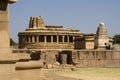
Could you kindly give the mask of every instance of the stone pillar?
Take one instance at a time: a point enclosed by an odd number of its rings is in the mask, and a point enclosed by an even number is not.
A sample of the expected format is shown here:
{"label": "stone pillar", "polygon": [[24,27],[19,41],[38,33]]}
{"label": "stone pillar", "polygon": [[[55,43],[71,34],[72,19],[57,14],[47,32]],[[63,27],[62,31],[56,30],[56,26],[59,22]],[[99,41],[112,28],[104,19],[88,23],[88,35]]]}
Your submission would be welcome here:
{"label": "stone pillar", "polygon": [[44,42],[46,45],[46,41],[47,37],[45,34],[44,38]]}
{"label": "stone pillar", "polygon": [[10,33],[9,30],[9,14],[8,1],[6,0],[0,0],[0,48],[9,48],[9,43],[10,45],[9,41],[10,43],[9,38],[10,40],[9,33]]}
{"label": "stone pillar", "polygon": [[69,36],[67,36],[67,40],[69,44]]}
{"label": "stone pillar", "polygon": [[18,57],[16,54],[12,54],[12,51],[10,49],[10,45],[9,47],[10,43],[10,39],[9,32],[10,34],[9,29],[9,5],[8,7],[9,2],[12,3],[16,2],[16,0],[0,0],[0,79],[3,80],[17,80],[16,76],[15,75],[15,64],[19,58]]}
{"label": "stone pillar", "polygon": [[64,37],[66,36],[62,36],[62,43],[64,43]]}
{"label": "stone pillar", "polygon": [[36,42],[35,41],[35,37],[36,36],[32,35],[32,43]]}
{"label": "stone pillar", "polygon": [[59,36],[57,34],[57,43],[59,43]]}
{"label": "stone pillar", "polygon": [[53,36],[51,36],[51,43],[53,43]]}

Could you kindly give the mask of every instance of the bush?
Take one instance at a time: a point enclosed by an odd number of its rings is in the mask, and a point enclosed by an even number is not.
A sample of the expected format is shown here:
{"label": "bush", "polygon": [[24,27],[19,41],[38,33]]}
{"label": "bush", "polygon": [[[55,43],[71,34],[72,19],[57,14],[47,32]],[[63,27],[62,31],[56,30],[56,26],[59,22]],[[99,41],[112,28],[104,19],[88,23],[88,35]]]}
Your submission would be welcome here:
{"label": "bush", "polygon": [[115,34],[113,38],[114,42],[114,44],[117,44],[115,43],[120,44],[120,34]]}
{"label": "bush", "polygon": [[18,44],[14,41],[12,40],[14,39],[10,38],[10,46],[14,46]]}

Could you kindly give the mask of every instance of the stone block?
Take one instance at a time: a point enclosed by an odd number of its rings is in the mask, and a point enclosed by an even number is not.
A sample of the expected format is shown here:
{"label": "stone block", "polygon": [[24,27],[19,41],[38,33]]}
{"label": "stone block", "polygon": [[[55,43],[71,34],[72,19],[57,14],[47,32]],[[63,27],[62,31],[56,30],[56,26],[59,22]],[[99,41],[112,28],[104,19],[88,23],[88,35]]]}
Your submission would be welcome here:
{"label": "stone block", "polygon": [[111,56],[112,54],[112,59],[120,59],[120,51],[116,51],[112,52]]}
{"label": "stone block", "polygon": [[105,57],[103,58],[106,60],[110,59],[108,60],[112,59],[112,55],[110,54],[113,52],[109,51],[106,51],[104,54]]}
{"label": "stone block", "polygon": [[84,51],[80,51],[79,54],[80,52],[80,59],[83,59],[84,60],[88,58],[88,52]]}
{"label": "stone block", "polygon": [[113,67],[114,65],[113,66],[113,61],[111,60],[105,60],[105,67]]}
{"label": "stone block", "polygon": [[88,60],[92,60],[96,58],[96,55],[94,51],[89,51]]}

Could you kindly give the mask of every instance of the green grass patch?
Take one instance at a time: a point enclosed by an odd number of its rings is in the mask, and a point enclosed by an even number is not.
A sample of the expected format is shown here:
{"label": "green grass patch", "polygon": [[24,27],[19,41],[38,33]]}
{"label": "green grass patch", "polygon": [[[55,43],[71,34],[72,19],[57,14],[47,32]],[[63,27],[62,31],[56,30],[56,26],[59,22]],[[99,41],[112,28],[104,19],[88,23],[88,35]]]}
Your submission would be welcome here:
{"label": "green grass patch", "polygon": [[82,80],[120,80],[120,68],[82,68],[78,69],[76,71],[72,71],[71,69],[65,69],[57,71],[54,72],[54,74],[61,76],[75,78]]}

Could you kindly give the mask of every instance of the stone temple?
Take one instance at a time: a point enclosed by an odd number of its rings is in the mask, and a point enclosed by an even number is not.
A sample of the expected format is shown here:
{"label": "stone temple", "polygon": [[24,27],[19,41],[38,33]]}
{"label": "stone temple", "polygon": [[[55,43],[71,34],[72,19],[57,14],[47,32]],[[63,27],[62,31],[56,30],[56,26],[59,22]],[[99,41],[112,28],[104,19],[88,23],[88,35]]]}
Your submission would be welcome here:
{"label": "stone temple", "polygon": [[106,28],[105,27],[102,22],[101,24],[100,22],[100,28],[99,26],[96,34],[97,35],[93,34],[86,34],[77,30],[66,28],[62,27],[64,26],[50,25],[45,25],[44,20],[42,16],[38,16],[40,17],[31,17],[30,20],[28,29],[27,29],[23,32],[19,32],[18,37],[19,35],[19,48],[22,49],[26,49],[24,48],[29,49],[55,49],[59,50],[61,49],[68,50],[73,49],[71,50],[80,49],[92,49],[102,47],[105,49],[105,43],[110,44],[112,40],[108,37]]}
{"label": "stone temple", "polygon": [[46,25],[44,23],[43,17],[39,16],[40,17],[31,17],[30,19],[29,28],[24,31],[26,32],[19,32],[18,37],[19,35],[19,48],[35,49],[72,49],[76,48],[74,46],[74,41],[76,36],[81,36],[84,34],[81,32],[78,31],[80,30],[76,30],[64,28],[63,27],[63,26]]}
{"label": "stone temple", "polygon": [[40,69],[46,67],[44,68],[49,68],[49,64],[50,66],[52,63],[52,68],[54,68],[54,66],[58,66],[54,63],[59,63],[59,67],[59,68],[68,66],[68,64],[73,65],[79,67],[120,67],[120,51],[118,50],[111,50],[112,42],[114,40],[107,35],[107,31],[105,27],[104,23],[100,23],[98,28],[96,34],[87,34],[83,33],[78,30],[63,28],[65,27],[61,26],[45,25],[44,22],[43,18],[41,16],[37,17],[31,17],[30,19],[29,28],[24,31],[25,32],[20,32],[18,33],[19,41],[19,48],[17,49],[11,49],[9,45],[9,37],[10,39],[9,32],[9,5],[10,3],[14,3],[18,0],[0,0],[0,38],[1,36],[0,43],[0,79],[3,80],[45,80],[43,74]]}
{"label": "stone temple", "polygon": [[31,59],[36,60],[42,60],[44,61],[46,65],[53,64],[57,62],[63,65],[70,64],[77,64],[78,67],[120,67],[120,51],[118,50],[112,50],[113,40],[112,38],[108,36],[107,30],[104,23],[100,23],[95,34],[89,34],[81,32],[82,31],[66,28],[62,27],[64,26],[50,25],[45,25],[43,17],[39,16],[37,17],[30,17],[29,27],[22,32],[20,32],[18,33],[19,41],[19,49],[17,50],[13,50],[16,52],[21,52],[25,51],[29,53],[29,51],[33,53],[31,53]]}

